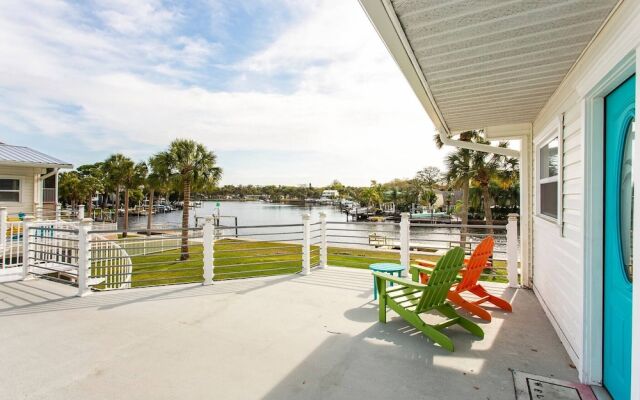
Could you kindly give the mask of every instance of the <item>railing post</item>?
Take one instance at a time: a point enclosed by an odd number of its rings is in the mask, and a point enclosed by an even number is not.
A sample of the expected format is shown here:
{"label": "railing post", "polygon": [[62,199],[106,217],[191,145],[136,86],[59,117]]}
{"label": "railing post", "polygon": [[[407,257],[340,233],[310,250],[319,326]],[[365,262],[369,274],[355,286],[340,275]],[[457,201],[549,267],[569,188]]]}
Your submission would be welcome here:
{"label": "railing post", "polygon": [[61,205],[60,203],[56,203],[55,214],[55,219],[56,221],[60,221],[61,219]]}
{"label": "railing post", "polygon": [[327,237],[327,228],[326,213],[322,212],[320,214],[320,237],[321,235],[319,268],[325,268],[328,264],[328,260]]}
{"label": "railing post", "polygon": [[91,245],[90,240],[90,233],[92,220],[90,218],[86,218],[80,221],[78,232],[78,292],[77,296],[82,297],[90,294],[89,277],[91,265],[90,254]]}
{"label": "railing post", "polygon": [[311,266],[310,257],[310,214],[306,213],[302,217],[303,223],[303,227],[302,262],[302,275],[310,275],[310,264]]}
{"label": "railing post", "polygon": [[82,221],[85,217],[85,206],[86,205],[82,204],[78,206],[77,220]]}
{"label": "railing post", "polygon": [[29,279],[30,275],[30,265],[29,261],[31,244],[30,243],[30,229],[34,222],[34,217],[30,216],[25,216],[23,220],[22,234],[23,238],[23,256],[22,260],[23,264],[23,280]]}
{"label": "railing post", "polygon": [[410,218],[408,212],[401,213],[400,232],[400,261],[401,265],[405,267],[405,270],[403,276],[408,276],[409,272],[410,264]]}
{"label": "railing post", "polygon": [[214,217],[210,216],[207,216],[203,228],[203,274],[204,280],[203,285],[210,285],[213,283],[214,271]]}
{"label": "railing post", "polygon": [[0,233],[4,236],[0,236],[0,269],[3,269],[5,264],[5,259],[6,255],[5,252],[7,241],[6,237],[7,233],[7,220],[8,212],[6,207],[0,207]]}
{"label": "railing post", "polygon": [[508,222],[506,227],[507,233],[507,274],[509,285],[509,287],[519,287],[518,276],[518,214],[513,213],[508,215]]}

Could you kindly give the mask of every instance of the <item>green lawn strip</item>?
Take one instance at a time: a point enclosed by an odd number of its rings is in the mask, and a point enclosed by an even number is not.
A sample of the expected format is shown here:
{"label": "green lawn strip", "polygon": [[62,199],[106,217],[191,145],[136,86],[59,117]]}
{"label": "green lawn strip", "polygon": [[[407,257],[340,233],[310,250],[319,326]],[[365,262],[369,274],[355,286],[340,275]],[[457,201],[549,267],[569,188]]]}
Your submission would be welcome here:
{"label": "green lawn strip", "polygon": [[[368,269],[369,265],[375,263],[387,262],[392,263],[399,263],[400,257],[399,252],[394,252],[379,250],[369,250],[349,248],[328,247],[328,264],[334,266],[364,269]],[[494,263],[495,270],[486,269],[479,280],[505,283],[508,282],[505,269],[507,263],[503,260],[496,260]],[[411,254],[410,259],[412,263],[419,259],[436,262],[441,256],[432,254]]]}
{"label": "green lawn strip", "polygon": [[216,241],[214,246],[215,270],[215,279],[219,280],[240,278],[256,276],[264,276],[294,273],[300,271],[302,263],[302,248],[300,244],[269,242],[256,242],[234,239],[223,239]]}
{"label": "green lawn strip", "polygon": [[[220,280],[297,273],[301,270],[302,258],[302,249],[300,244],[276,242],[256,242],[234,239],[220,239],[214,245],[215,280]],[[179,261],[180,251],[179,249],[131,257],[133,267],[132,286],[136,287],[187,282],[202,282],[202,244],[194,243],[189,246],[190,258],[186,261]],[[367,269],[370,264],[378,262],[399,262],[399,253],[381,250],[370,250],[336,247],[328,247],[328,264],[334,266]],[[498,282],[507,282],[506,273],[501,270],[496,270],[494,275],[482,279]],[[411,254],[411,260],[422,259],[436,261],[440,256],[428,254],[419,255]],[[312,265],[317,263],[319,251],[318,246],[312,246]],[[500,269],[505,267],[505,261],[495,261],[495,266]]]}

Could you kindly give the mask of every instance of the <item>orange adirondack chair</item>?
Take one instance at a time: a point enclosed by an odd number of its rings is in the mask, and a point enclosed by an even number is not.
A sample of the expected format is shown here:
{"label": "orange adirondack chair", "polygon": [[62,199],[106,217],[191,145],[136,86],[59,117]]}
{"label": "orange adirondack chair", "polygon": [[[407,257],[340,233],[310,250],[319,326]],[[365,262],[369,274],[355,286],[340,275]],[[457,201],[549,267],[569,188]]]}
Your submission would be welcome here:
{"label": "orange adirondack chair", "polygon": [[[487,301],[504,310],[509,312],[513,311],[510,303],[496,296],[490,294],[478,281],[483,270],[487,265],[489,259],[493,253],[494,241],[493,237],[489,236],[482,240],[478,245],[470,258],[465,260],[465,267],[460,271],[461,277],[460,282],[453,286],[447,295],[448,300],[487,321],[491,321],[491,315],[483,308],[479,305]],[[427,260],[416,260],[417,265],[412,265],[411,269],[414,281],[419,281],[425,285],[428,280],[435,263]],[[467,291],[479,297],[477,301],[467,301],[460,294]]]}

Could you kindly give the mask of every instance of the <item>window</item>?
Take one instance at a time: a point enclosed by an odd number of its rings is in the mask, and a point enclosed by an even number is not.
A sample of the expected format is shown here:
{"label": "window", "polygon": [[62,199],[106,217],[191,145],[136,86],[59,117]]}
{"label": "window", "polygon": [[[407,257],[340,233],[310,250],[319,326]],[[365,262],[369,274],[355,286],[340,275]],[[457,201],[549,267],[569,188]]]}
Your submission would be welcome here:
{"label": "window", "polygon": [[0,178],[0,202],[20,202],[20,179],[14,179]]}
{"label": "window", "polygon": [[539,174],[539,212],[543,215],[554,219],[558,218],[558,208],[559,203],[558,190],[559,154],[559,137],[555,137],[539,148],[539,162],[540,167]]}

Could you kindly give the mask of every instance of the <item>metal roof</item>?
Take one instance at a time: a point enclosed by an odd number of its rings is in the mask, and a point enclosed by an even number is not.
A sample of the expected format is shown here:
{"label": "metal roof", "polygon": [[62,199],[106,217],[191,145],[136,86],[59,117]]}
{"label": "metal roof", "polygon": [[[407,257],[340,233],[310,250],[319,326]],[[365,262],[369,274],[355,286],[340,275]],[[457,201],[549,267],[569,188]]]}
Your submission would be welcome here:
{"label": "metal roof", "polygon": [[[450,132],[532,122],[615,8],[619,0],[527,0],[505,1],[469,0],[360,0],[363,6],[394,57],[409,80],[436,126]],[[407,69],[409,62],[413,71]]]}
{"label": "metal roof", "polygon": [[17,146],[0,143],[0,165],[25,166],[31,167],[60,168],[73,168],[72,164],[66,162],[50,156],[30,148],[22,146]]}

